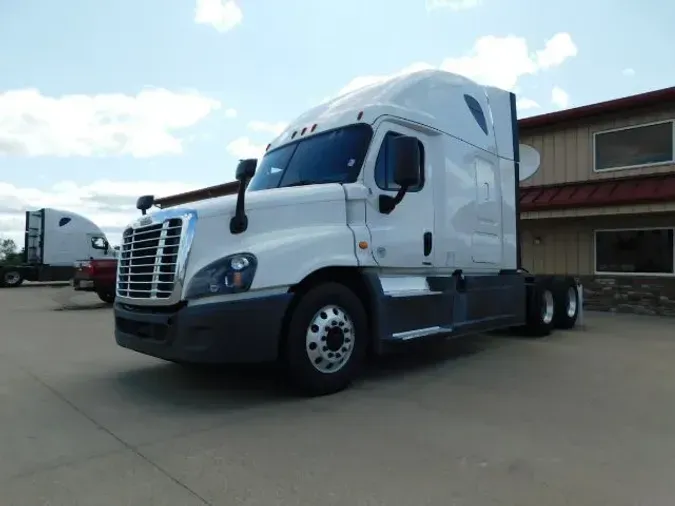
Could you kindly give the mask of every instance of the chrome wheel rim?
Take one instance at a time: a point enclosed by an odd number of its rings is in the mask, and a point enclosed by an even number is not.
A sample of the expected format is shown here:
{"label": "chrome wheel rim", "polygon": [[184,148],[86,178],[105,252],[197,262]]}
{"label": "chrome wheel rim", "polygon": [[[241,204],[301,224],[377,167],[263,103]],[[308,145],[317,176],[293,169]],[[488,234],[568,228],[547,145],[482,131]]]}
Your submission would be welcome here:
{"label": "chrome wheel rim", "polygon": [[570,318],[574,317],[577,311],[577,295],[575,287],[569,287],[567,294],[567,314]]}
{"label": "chrome wheel rim", "polygon": [[551,323],[553,319],[554,313],[554,300],[552,292],[549,290],[545,290],[543,294],[543,301],[541,318],[543,323],[547,325]]}
{"label": "chrome wheel rim", "polygon": [[310,362],[316,370],[324,374],[332,374],[342,369],[348,362],[353,351],[355,337],[353,323],[348,314],[341,307],[334,305],[327,305],[318,311],[311,320],[306,333],[306,351]]}

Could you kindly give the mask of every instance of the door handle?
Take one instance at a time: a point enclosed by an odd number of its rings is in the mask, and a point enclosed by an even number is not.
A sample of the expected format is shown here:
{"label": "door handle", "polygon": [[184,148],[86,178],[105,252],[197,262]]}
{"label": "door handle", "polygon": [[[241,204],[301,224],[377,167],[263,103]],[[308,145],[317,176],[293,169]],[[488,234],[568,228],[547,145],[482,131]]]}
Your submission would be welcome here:
{"label": "door handle", "polygon": [[432,233],[430,232],[425,232],[423,236],[424,250],[424,256],[427,257],[431,254],[433,243],[432,245],[433,241]]}

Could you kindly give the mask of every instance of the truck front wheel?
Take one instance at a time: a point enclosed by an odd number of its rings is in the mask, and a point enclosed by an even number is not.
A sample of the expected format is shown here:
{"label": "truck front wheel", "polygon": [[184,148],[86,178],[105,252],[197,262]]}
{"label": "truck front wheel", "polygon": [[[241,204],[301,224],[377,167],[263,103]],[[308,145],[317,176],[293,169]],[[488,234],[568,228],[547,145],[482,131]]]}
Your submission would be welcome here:
{"label": "truck front wheel", "polygon": [[368,327],[366,313],[360,300],[351,290],[342,284],[331,282],[314,287],[302,294],[290,317],[285,343],[286,362],[292,382],[307,395],[315,396],[331,394],[345,389],[359,373],[365,359],[368,339]]}

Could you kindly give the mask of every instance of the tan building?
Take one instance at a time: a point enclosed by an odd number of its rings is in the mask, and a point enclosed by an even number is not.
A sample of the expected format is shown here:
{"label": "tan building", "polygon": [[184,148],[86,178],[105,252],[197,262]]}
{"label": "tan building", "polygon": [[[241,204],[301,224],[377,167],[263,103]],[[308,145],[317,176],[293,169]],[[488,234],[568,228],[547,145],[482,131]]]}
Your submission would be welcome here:
{"label": "tan building", "polygon": [[[599,309],[675,315],[675,251],[674,247],[675,211],[675,87],[662,90],[539,116],[519,120],[521,142],[535,147],[541,153],[541,169],[521,186],[521,253],[524,267],[535,273],[568,274],[579,276],[584,284],[587,307]],[[161,208],[197,200],[235,193],[239,185],[236,181],[157,200]]]}
{"label": "tan building", "polygon": [[675,315],[675,254],[674,243],[675,215],[675,87],[639,95],[519,120],[521,142],[535,147],[541,154],[541,168],[531,179],[521,183],[521,245],[523,266],[532,272],[579,275],[584,283],[588,306],[600,309]]}

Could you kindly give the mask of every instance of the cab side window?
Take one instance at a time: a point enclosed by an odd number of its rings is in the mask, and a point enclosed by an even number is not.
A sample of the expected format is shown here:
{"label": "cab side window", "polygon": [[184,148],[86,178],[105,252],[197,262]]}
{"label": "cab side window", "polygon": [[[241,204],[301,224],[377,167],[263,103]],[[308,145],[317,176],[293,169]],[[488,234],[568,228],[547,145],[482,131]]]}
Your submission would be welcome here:
{"label": "cab side window", "polygon": [[91,246],[95,249],[99,249],[104,250],[108,249],[109,246],[105,238],[99,237],[92,237],[91,240]]}
{"label": "cab side window", "polygon": [[[384,190],[392,191],[396,191],[400,188],[394,181],[394,165],[393,154],[391,151],[391,141],[400,135],[402,135],[395,132],[388,132],[384,138],[376,162],[374,175],[375,181],[378,187]],[[425,156],[424,147],[421,141],[418,141],[420,152],[420,158],[421,164],[420,171],[421,177],[420,184],[409,188],[409,192],[419,191],[424,185],[424,179]]]}

